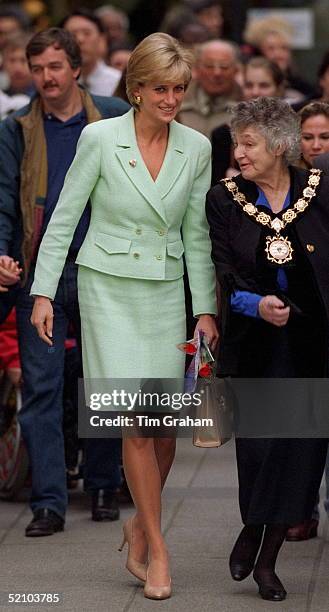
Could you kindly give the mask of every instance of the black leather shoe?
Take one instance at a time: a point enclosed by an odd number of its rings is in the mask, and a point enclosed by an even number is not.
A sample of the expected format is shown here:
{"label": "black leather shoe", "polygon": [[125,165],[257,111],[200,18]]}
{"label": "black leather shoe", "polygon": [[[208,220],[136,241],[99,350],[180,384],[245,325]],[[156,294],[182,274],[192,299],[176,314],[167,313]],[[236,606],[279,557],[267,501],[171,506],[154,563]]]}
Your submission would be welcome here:
{"label": "black leather shoe", "polygon": [[37,537],[53,535],[55,532],[59,532],[64,530],[64,519],[57,514],[53,511],[47,508],[42,508],[37,510],[33,514],[33,518],[26,528],[25,535],[29,537]]}
{"label": "black leather shoe", "polygon": [[259,588],[259,593],[261,597],[265,600],[274,601],[282,601],[286,599],[287,593],[278,577],[274,572],[270,572],[262,575],[259,575],[254,572],[253,576]]}
{"label": "black leather shoe", "polygon": [[248,577],[252,571],[254,567],[254,560],[248,563],[249,562],[236,562],[230,559],[230,563],[229,564],[231,576],[235,581],[241,581]]}
{"label": "black leather shoe", "polygon": [[120,512],[119,505],[116,493],[107,491],[103,489],[100,489],[92,494],[92,520],[97,521],[113,521],[118,520],[120,516]]}
{"label": "black leather shoe", "polygon": [[241,532],[233,548],[229,561],[230,572],[234,581],[241,581],[248,577],[254,568],[255,562],[262,539],[263,531],[263,526],[245,526]]}

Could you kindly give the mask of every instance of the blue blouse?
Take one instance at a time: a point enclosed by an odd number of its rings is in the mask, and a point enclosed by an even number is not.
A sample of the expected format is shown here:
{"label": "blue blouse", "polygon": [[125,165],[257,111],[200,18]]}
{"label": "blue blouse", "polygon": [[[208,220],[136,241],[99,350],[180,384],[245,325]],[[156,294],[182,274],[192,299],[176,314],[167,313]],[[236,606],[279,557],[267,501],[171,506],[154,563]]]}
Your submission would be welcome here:
{"label": "blue blouse", "polygon": [[[231,305],[233,312],[256,318],[259,317],[258,309],[259,303],[263,296],[249,291],[236,290],[231,296]],[[278,288],[282,291],[287,291],[288,285],[287,277],[283,269],[279,269],[277,273],[277,278]],[[270,208],[270,205],[263,191],[258,186],[258,197],[255,205],[261,205]],[[288,207],[290,204],[290,189],[287,194],[283,205],[283,209]]]}

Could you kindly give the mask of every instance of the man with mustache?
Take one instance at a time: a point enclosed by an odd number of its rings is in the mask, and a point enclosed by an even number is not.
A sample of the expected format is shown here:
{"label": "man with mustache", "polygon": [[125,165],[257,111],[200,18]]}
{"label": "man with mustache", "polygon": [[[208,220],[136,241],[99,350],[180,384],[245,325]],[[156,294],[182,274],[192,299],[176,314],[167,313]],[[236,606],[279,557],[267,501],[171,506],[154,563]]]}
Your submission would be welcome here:
{"label": "man with mustache", "polygon": [[[119,99],[92,96],[77,85],[81,63],[79,46],[71,34],[59,28],[51,28],[35,35],[27,46],[26,54],[37,94],[28,106],[7,118],[0,126],[0,285],[4,288],[14,285],[12,291],[16,298],[17,321],[23,377],[23,406],[19,416],[22,432],[28,448],[32,471],[32,489],[31,506],[34,516],[26,530],[26,536],[46,536],[63,530],[67,501],[66,478],[62,423],[63,370],[65,349],[64,345],[69,323],[73,324],[78,340],[80,335],[80,322],[77,295],[77,267],[75,260],[89,225],[89,206],[85,209],[73,239],[53,306],[57,316],[54,331],[54,346],[49,350],[38,337],[30,322],[33,304],[30,292],[39,245],[55,207],[68,169],[73,159],[80,134],[87,123],[123,114],[130,107]],[[119,511],[114,492],[120,482],[119,469],[119,446],[117,440],[92,440],[87,443],[86,488],[93,493],[93,520],[118,519]],[[7,302],[11,292],[2,294]],[[22,286],[17,285],[22,275]]]}

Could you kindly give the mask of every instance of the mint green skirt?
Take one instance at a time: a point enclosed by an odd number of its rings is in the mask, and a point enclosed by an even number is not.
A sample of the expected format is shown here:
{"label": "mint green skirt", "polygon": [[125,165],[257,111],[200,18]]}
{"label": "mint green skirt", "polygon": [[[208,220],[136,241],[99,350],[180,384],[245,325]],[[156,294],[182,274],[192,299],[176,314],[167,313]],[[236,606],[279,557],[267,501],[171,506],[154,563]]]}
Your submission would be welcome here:
{"label": "mint green skirt", "polygon": [[143,280],[132,278],[118,277],[102,273],[80,265],[78,275],[78,286],[82,333],[82,345],[84,377],[89,379],[130,378],[184,378],[185,355],[177,348],[177,344],[186,340],[185,300],[183,278],[170,281]]}

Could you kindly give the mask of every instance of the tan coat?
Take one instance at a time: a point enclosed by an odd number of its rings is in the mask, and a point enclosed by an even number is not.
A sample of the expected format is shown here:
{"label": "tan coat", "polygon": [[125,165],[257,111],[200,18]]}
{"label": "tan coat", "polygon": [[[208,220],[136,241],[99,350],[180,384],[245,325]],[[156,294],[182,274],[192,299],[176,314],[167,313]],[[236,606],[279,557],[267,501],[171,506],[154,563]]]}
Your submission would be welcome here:
{"label": "tan coat", "polygon": [[241,91],[237,84],[230,96],[218,96],[214,98],[208,96],[200,86],[197,81],[191,83],[187,92],[178,117],[179,122],[200,132],[209,138],[212,132],[216,127],[229,122],[229,108],[235,103],[241,99]]}

